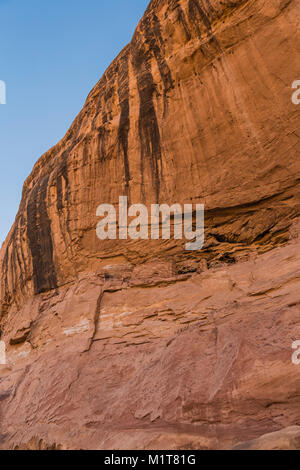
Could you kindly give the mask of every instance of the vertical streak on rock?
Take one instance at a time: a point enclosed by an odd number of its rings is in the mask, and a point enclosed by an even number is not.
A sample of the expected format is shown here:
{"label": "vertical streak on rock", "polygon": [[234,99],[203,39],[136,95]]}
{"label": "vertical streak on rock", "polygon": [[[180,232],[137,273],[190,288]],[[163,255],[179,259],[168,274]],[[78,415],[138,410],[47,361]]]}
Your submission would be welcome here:
{"label": "vertical streak on rock", "polygon": [[206,9],[207,13],[207,16],[215,16],[217,15],[217,11],[215,9],[212,5],[210,0],[205,0]]}
{"label": "vertical streak on rock", "polygon": [[184,13],[182,8],[181,7],[179,3],[177,8],[178,14],[178,20],[179,22],[182,26],[184,30],[186,37],[187,41],[190,41],[191,39],[191,33]]}
{"label": "vertical streak on rock", "polygon": [[96,122],[101,110],[103,94],[102,92],[106,85],[107,80],[105,74],[104,74],[99,83],[99,87],[100,89],[95,106],[95,113],[93,118],[91,128],[93,132],[96,128]]}
{"label": "vertical streak on rock", "polygon": [[[18,218],[19,222],[18,221],[19,230],[19,234],[18,232],[20,243],[20,252],[22,260],[22,264],[20,266],[21,278],[21,282],[23,278],[23,272],[25,278],[27,273],[27,268],[25,256],[22,242],[23,240],[23,236],[26,232],[26,221],[25,219],[24,212],[21,212],[21,214]],[[23,286],[21,283],[21,288],[23,292]],[[21,204],[22,208],[23,204]]]}
{"label": "vertical streak on rock", "polygon": [[102,124],[106,124],[108,122],[112,120],[112,113],[113,103],[116,91],[115,76],[115,72],[113,67],[111,70],[107,70],[106,72],[107,76],[107,85],[105,88],[103,96],[103,102],[104,102],[102,114]]}
{"label": "vertical streak on rock", "polygon": [[[63,153],[60,158],[60,164],[57,172],[56,179],[57,198],[56,203],[56,207],[59,215],[59,219],[60,229],[64,242],[66,249],[66,251],[70,250],[72,254],[72,245],[71,241],[72,239],[69,226],[69,188],[68,165],[68,157],[69,153],[66,149]],[[63,188],[65,188],[65,193],[63,189]],[[63,210],[66,208],[66,211]]]}
{"label": "vertical streak on rock", "polygon": [[191,33],[183,10],[180,4],[180,0],[168,0],[168,9],[172,11],[176,11],[177,15],[177,20],[181,26],[182,26],[186,36],[186,40],[189,41],[191,40]]}
{"label": "vertical streak on rock", "polygon": [[[1,291],[2,296],[4,299],[4,304],[5,302],[9,303],[10,301],[10,296],[8,283],[8,279],[9,259],[9,250],[12,244],[13,245],[14,245],[13,238],[15,234],[15,230],[14,229],[12,236],[12,237],[6,249],[3,260],[2,267],[1,271],[2,279],[4,279],[4,288],[2,292]],[[13,249],[13,253],[15,249],[15,247],[14,246]]]}
{"label": "vertical streak on rock", "polygon": [[[204,55],[209,55],[212,59],[223,52],[220,44],[212,29],[212,23],[214,16],[219,17],[216,11],[208,0],[200,5],[198,0],[189,0],[188,7],[188,13],[190,22],[193,26],[199,39],[202,37],[202,33],[207,34],[209,40],[205,48],[199,47]],[[201,31],[201,26],[204,26],[205,30]],[[211,13],[209,15],[208,11]]]}
{"label": "vertical streak on rock", "polygon": [[[68,188],[68,183],[69,185],[68,178],[67,164],[68,159],[67,156],[67,152],[64,152],[62,156],[61,157],[61,162],[56,182],[57,190],[57,210],[60,211],[64,206],[63,200],[62,179],[64,179],[66,187]],[[66,193],[66,197],[68,200],[68,193]]]}
{"label": "vertical streak on rock", "polygon": [[199,37],[201,37],[202,36],[200,27],[202,22],[208,32],[211,32],[211,24],[207,15],[204,10],[200,5],[198,1],[199,0],[189,0],[188,8],[189,16],[191,23],[193,23]]}
{"label": "vertical streak on rock", "polygon": [[153,16],[146,17],[142,25],[142,29],[145,37],[145,41],[156,60],[163,83],[164,87],[164,115],[167,110],[167,94],[170,90],[174,88],[174,85],[170,69],[165,58],[165,44],[162,36],[161,27],[159,20],[156,14],[151,15]]}
{"label": "vertical streak on rock", "polygon": [[11,299],[12,293],[9,288],[9,278],[11,278],[11,284],[14,286],[19,286],[21,292],[24,293],[24,290],[28,268],[25,258],[22,241],[22,236],[24,232],[26,224],[23,211],[25,206],[24,201],[22,201],[20,207],[20,213],[17,215],[14,228],[4,254],[1,269],[1,295],[4,300],[3,304],[4,308],[1,309],[0,314],[4,312],[6,301],[9,305]]}
{"label": "vertical streak on rock", "polygon": [[148,54],[145,49],[145,44],[140,34],[136,31],[132,44],[132,62],[137,81],[138,90],[140,101],[140,108],[138,124],[141,149],[141,196],[143,201],[145,201],[144,174],[144,169],[146,160],[150,161],[152,181],[156,198],[156,202],[159,202],[160,188],[160,178],[159,163],[161,163],[161,145],[159,128],[153,98],[154,93],[156,89],[151,70],[151,66]]}
{"label": "vertical streak on rock", "polygon": [[125,180],[125,194],[129,197],[130,187],[130,170],[128,154],[128,139],[130,127],[130,113],[129,90],[129,48],[121,59],[119,73],[118,89],[119,103],[121,111],[118,133],[119,148],[120,146],[122,148],[124,164]]}
{"label": "vertical streak on rock", "polygon": [[1,268],[1,296],[3,300],[1,307],[0,316],[0,317],[5,314],[6,306],[9,305],[10,301],[10,295],[8,287],[8,251],[10,244],[8,244],[3,258],[3,262]]}
{"label": "vertical streak on rock", "polygon": [[103,124],[98,130],[97,145],[97,150],[98,162],[100,162],[104,161],[106,156],[107,156],[106,149],[106,141],[109,135],[104,126]]}
{"label": "vertical streak on rock", "polygon": [[29,244],[29,248],[32,256],[34,289],[35,294],[47,291],[57,287],[57,280],[53,257],[53,246],[51,232],[51,223],[47,211],[47,191],[49,175],[42,178],[35,186],[31,192],[28,203],[27,210],[27,236]]}

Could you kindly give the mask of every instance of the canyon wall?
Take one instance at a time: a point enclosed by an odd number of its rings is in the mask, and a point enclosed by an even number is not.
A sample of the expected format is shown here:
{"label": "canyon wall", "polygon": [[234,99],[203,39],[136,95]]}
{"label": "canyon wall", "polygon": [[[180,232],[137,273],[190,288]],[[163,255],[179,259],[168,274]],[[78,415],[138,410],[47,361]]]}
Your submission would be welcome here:
{"label": "canyon wall", "polygon": [[[63,139],[39,159],[24,186],[19,212],[0,253],[1,284],[0,299],[1,340],[6,342],[8,363],[0,369],[0,448],[232,448],[271,432],[300,424],[299,405],[300,370],[291,362],[291,344],[300,337],[299,259],[300,171],[300,109],[291,102],[291,84],[300,77],[300,8],[298,0],[152,0],[137,28],[130,44],[125,47],[90,93],[83,108]],[[205,204],[205,245],[200,252],[185,251],[185,240],[99,240],[96,235],[96,209],[102,202],[117,205],[120,195],[128,196],[129,203]],[[288,436],[297,434],[294,427],[287,431]]]}

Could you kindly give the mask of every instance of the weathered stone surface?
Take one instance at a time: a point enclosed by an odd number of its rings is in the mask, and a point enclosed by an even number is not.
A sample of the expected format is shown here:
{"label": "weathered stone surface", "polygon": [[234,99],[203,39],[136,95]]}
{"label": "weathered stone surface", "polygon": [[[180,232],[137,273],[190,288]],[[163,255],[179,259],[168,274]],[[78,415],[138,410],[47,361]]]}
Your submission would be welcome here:
{"label": "weathered stone surface", "polygon": [[299,213],[299,109],[291,103],[291,83],[300,76],[299,9],[296,1],[237,0],[233,2],[187,0],[181,1],[165,0],[151,2],[130,43],[113,63],[90,94],[83,109],[63,140],[42,157],[25,183],[21,207],[11,232],[1,252],[1,296],[4,314],[13,301],[22,304],[24,297],[47,291],[76,280],[81,271],[94,271],[101,264],[126,261],[137,264],[159,257],[180,263],[190,256],[179,243],[143,242],[99,242],[95,235],[97,205],[104,203],[117,203],[120,195],[127,194],[131,202],[206,203],[206,249],[197,256],[197,261],[203,257],[212,263],[218,260],[232,260],[253,248],[265,251],[286,241],[289,224]]}
{"label": "weathered stone surface", "polygon": [[235,450],[300,450],[300,426],[293,426],[277,432],[267,434],[262,436],[258,439],[241,444],[235,447]]}
{"label": "weathered stone surface", "polygon": [[[244,441],[248,447],[268,447],[268,438],[253,442],[262,435],[300,424],[299,405],[300,371],[292,362],[292,342],[300,338],[299,255],[300,110],[291,102],[291,83],[300,76],[300,9],[297,0],[239,0],[224,2],[217,0],[152,0],[129,45],[122,51],[87,98],[86,104],[62,141],[40,158],[25,184],[17,219],[0,253],[1,279],[1,338],[7,345],[8,364],[0,369],[0,448],[177,448],[231,448]],[[96,236],[96,207],[103,202],[117,204],[120,195],[127,195],[131,203],[206,203],[206,238],[204,250],[193,253],[185,251],[183,241],[99,241]]]}
{"label": "weathered stone surface", "polygon": [[140,286],[138,276],[128,265],[117,271],[109,266],[101,272],[84,275],[75,285],[37,296],[25,304],[21,310],[8,314],[3,338],[8,345],[10,338],[20,337],[14,325],[23,331],[30,325],[30,333],[22,344],[11,344],[8,348],[8,365],[1,370],[0,381],[2,447],[42,445],[63,448],[230,448],[239,443],[282,428],[299,423],[299,401],[300,371],[292,362],[292,342],[300,336],[300,316],[299,239],[293,239],[286,245],[248,261],[229,266],[225,264],[201,273],[170,278],[164,269],[154,282],[151,275],[148,284],[142,272]]}

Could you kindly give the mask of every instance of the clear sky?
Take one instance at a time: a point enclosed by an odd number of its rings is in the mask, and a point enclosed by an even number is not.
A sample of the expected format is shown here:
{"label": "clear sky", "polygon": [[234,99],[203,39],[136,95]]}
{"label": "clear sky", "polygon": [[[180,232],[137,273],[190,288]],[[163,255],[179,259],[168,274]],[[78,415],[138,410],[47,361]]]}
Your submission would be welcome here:
{"label": "clear sky", "polygon": [[0,106],[0,244],[3,242],[14,220],[20,200],[23,183],[38,158],[49,148],[61,139],[82,107],[88,94],[113,59],[130,40],[136,26],[150,0],[0,0],[0,80],[6,82],[7,92],[7,104]]}

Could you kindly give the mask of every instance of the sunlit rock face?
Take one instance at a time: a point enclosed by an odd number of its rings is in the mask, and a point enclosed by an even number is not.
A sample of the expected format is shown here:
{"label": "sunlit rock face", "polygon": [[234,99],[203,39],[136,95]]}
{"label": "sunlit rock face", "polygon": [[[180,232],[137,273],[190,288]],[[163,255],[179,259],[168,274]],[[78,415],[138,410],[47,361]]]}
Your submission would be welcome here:
{"label": "sunlit rock face", "polygon": [[[174,448],[207,449],[240,446],[270,447],[280,439],[292,439],[292,446],[297,447],[299,416],[300,369],[292,362],[292,343],[300,338],[299,257],[300,107],[292,103],[292,83],[300,77],[300,9],[298,0],[152,0],[129,45],[124,48],[89,95],[84,107],[63,139],[39,159],[25,183],[19,213],[0,253],[1,279],[1,338],[6,344],[7,366],[0,366],[0,448]],[[129,203],[205,204],[205,246],[195,253],[185,250],[185,240],[99,240],[96,235],[96,209],[102,203],[118,204],[120,195],[127,196]],[[279,437],[269,433],[287,428]]]}

